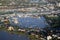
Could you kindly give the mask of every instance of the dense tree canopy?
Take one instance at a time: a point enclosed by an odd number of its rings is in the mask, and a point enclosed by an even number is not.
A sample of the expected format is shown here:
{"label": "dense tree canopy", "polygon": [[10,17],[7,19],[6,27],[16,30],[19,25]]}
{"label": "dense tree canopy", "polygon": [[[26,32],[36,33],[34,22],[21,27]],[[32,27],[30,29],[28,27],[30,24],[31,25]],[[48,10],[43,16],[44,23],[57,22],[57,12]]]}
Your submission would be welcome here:
{"label": "dense tree canopy", "polygon": [[57,16],[59,17],[51,17],[45,16],[45,17],[47,20],[48,24],[52,27],[60,27],[60,15]]}

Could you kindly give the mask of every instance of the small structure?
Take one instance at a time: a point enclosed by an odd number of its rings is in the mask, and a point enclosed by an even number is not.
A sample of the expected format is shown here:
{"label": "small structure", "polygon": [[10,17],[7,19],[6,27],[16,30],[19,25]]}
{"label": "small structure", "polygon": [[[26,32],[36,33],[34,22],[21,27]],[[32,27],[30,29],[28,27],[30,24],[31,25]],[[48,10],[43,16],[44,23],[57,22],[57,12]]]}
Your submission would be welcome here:
{"label": "small structure", "polygon": [[36,38],[40,37],[38,36],[40,35],[35,35]]}
{"label": "small structure", "polygon": [[11,25],[9,28],[8,26],[8,31],[14,31],[14,29]]}
{"label": "small structure", "polygon": [[60,37],[56,37],[59,39],[60,40]]}
{"label": "small structure", "polygon": [[51,40],[53,38],[50,36],[51,35],[47,36],[47,40]]}
{"label": "small structure", "polygon": [[60,2],[59,2],[55,4],[58,5],[56,6],[60,7]]}
{"label": "small structure", "polygon": [[23,29],[18,29],[18,31],[25,32],[27,30]]}
{"label": "small structure", "polygon": [[31,35],[37,35],[35,33],[31,33]]}
{"label": "small structure", "polygon": [[15,17],[14,16],[12,21],[16,24],[20,23],[18,22],[18,18]]}

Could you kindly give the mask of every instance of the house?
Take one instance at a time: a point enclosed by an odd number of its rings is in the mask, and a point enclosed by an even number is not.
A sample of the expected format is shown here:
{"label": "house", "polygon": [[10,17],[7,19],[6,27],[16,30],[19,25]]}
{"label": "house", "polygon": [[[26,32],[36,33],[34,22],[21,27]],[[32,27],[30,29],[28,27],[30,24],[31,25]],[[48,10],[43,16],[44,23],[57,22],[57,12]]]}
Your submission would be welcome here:
{"label": "house", "polygon": [[35,35],[36,38],[40,37],[38,36],[40,35]]}
{"label": "house", "polygon": [[14,31],[14,27],[10,26],[9,28],[8,26],[8,31]]}
{"label": "house", "polygon": [[14,17],[13,16],[12,21],[16,24],[20,23],[18,22],[18,18]]}
{"label": "house", "polygon": [[56,6],[60,7],[60,2],[55,4],[58,5]]}
{"label": "house", "polygon": [[38,3],[40,1],[38,0],[30,0],[31,3],[35,2],[33,3]]}
{"label": "house", "polygon": [[23,29],[18,29],[18,31],[25,32],[27,30]]}
{"label": "house", "polygon": [[46,3],[48,1],[44,0],[30,0],[30,3],[42,3],[42,2]]}

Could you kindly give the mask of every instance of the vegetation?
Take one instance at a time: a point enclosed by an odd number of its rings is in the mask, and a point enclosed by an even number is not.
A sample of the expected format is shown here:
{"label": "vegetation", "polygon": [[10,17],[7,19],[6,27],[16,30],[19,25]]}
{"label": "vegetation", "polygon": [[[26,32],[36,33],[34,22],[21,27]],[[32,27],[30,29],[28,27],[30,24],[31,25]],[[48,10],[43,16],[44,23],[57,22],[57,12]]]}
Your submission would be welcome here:
{"label": "vegetation", "polygon": [[51,27],[60,27],[60,15],[57,15],[57,17],[53,16],[55,17],[47,17],[50,15],[46,16],[45,14],[45,17],[48,23]]}
{"label": "vegetation", "polygon": [[13,12],[0,12],[0,15],[9,14],[13,14]]}
{"label": "vegetation", "polygon": [[32,40],[37,40],[39,39],[34,36],[36,35],[29,35],[29,39]]}

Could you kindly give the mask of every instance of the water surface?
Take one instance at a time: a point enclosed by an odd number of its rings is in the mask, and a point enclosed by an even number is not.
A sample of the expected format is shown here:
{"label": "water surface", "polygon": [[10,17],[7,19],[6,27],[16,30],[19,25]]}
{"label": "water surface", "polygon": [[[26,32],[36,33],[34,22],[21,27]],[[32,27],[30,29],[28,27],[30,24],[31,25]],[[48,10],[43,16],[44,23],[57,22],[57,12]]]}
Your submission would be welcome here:
{"label": "water surface", "polygon": [[12,34],[9,33],[4,31],[0,31],[0,40],[29,40],[27,36],[26,35],[22,35]]}
{"label": "water surface", "polygon": [[10,18],[10,20],[11,24],[14,24],[12,21],[11,20],[14,18],[19,18],[17,19],[19,23],[17,24],[14,25],[17,25],[21,27],[33,27],[31,28],[36,27],[42,28],[46,27],[46,23],[47,23],[44,17],[37,18],[29,17],[20,17],[22,18],[16,17],[14,17]]}

